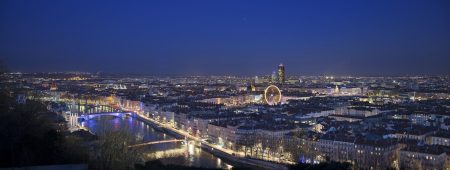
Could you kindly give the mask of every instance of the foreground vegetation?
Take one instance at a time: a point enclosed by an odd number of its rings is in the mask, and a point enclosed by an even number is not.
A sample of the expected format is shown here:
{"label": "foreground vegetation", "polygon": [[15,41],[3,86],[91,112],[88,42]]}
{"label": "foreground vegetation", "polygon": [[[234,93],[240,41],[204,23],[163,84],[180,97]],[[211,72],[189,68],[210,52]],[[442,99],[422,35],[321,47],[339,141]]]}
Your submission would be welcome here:
{"label": "foreground vegetation", "polygon": [[54,117],[53,113],[47,112],[46,106],[39,102],[29,101],[25,104],[16,104],[15,100],[6,93],[1,91],[0,98],[0,161],[0,167],[15,167],[35,165],[56,164],[65,164],[83,162],[87,161],[87,152],[83,152],[80,148],[79,142],[73,141],[74,139],[64,137],[62,133],[58,132],[55,122],[52,122],[50,117]]}
{"label": "foreground vegetation", "polygon": [[289,167],[290,170],[350,170],[352,167],[350,163],[329,162],[324,162],[326,163],[314,164],[297,164]]}

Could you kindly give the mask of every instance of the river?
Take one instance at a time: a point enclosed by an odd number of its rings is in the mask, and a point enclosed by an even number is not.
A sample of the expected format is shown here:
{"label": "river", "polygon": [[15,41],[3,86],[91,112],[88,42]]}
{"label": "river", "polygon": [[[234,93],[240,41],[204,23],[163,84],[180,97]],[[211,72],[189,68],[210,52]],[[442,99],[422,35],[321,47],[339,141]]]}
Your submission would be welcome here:
{"label": "river", "polygon": [[[165,143],[148,146],[144,146],[145,151],[144,156],[155,159],[156,158],[160,160],[165,164],[174,164],[197,167],[212,168],[230,169],[232,166],[221,159],[209,153],[194,145],[179,142],[175,143]],[[95,134],[99,129],[110,128],[113,130],[126,130],[136,137],[138,141],[145,142],[174,139],[176,138],[156,130],[151,126],[135,118],[129,116],[125,117],[101,116],[99,117],[82,122],[82,126],[87,128]]]}

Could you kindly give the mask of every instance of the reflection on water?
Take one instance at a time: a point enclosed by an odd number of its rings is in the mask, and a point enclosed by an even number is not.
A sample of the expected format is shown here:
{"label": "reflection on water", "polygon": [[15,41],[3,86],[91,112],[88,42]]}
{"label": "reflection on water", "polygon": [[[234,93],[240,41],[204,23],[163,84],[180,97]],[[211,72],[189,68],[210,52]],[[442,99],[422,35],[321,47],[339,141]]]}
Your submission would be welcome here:
{"label": "reflection on water", "polygon": [[[164,143],[148,146],[144,146],[145,152],[144,156],[148,159],[158,159],[167,164],[175,164],[189,166],[213,168],[218,168],[229,169],[231,166],[219,158],[207,152],[192,144],[186,144],[183,142],[178,142],[174,143]],[[83,122],[82,125],[86,127],[90,130],[95,133],[104,128],[111,128],[114,130],[126,130],[133,133],[139,143],[154,141],[176,139],[173,137],[161,132],[157,131],[150,126],[139,120],[131,117],[122,118],[120,117],[102,116],[100,117]]]}

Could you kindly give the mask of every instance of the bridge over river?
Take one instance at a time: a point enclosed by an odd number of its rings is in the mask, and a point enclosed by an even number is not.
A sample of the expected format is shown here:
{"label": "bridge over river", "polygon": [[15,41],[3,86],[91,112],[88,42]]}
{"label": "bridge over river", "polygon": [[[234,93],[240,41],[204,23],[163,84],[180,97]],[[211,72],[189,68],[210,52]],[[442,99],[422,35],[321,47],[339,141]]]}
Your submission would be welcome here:
{"label": "bridge over river", "polygon": [[[143,156],[146,158],[155,158],[160,159],[163,163],[174,164],[179,164],[187,166],[203,167],[210,168],[229,169],[232,167],[227,162],[203,150],[192,141],[178,138],[169,135],[163,131],[159,130],[153,125],[135,117],[133,115],[127,116],[127,112],[123,112],[117,116],[113,114],[107,113],[91,114],[91,119],[82,120],[82,126],[94,133],[96,133],[103,129],[108,128],[115,130],[122,130],[130,132],[139,142],[128,147],[133,148],[135,147],[142,148]],[[105,116],[107,115],[114,115],[112,116]]]}
{"label": "bridge over river", "polygon": [[[78,121],[82,122],[84,121],[88,121],[91,119],[97,118],[103,116],[112,116],[124,118],[124,117],[129,116],[134,117],[135,115],[135,113],[131,112],[103,112],[101,113],[84,113],[79,116],[78,117]],[[129,148],[140,147],[151,145],[167,143],[172,143],[181,142],[185,144],[189,143],[188,142],[185,137],[185,139],[179,139],[163,140],[151,141],[143,143],[136,144],[128,146]]]}

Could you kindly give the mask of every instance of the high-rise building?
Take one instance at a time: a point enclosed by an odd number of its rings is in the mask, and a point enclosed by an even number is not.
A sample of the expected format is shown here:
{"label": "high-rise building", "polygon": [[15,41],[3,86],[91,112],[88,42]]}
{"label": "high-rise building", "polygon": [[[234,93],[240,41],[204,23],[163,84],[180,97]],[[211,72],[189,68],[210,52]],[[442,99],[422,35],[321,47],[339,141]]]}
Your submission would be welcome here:
{"label": "high-rise building", "polygon": [[273,71],[272,75],[271,76],[271,83],[276,83],[277,81],[277,76],[276,71]]}
{"label": "high-rise building", "polygon": [[283,64],[280,64],[278,67],[278,83],[283,84],[285,83],[285,69]]}
{"label": "high-rise building", "polygon": [[258,76],[255,76],[254,81],[255,84],[259,84],[259,80]]}

